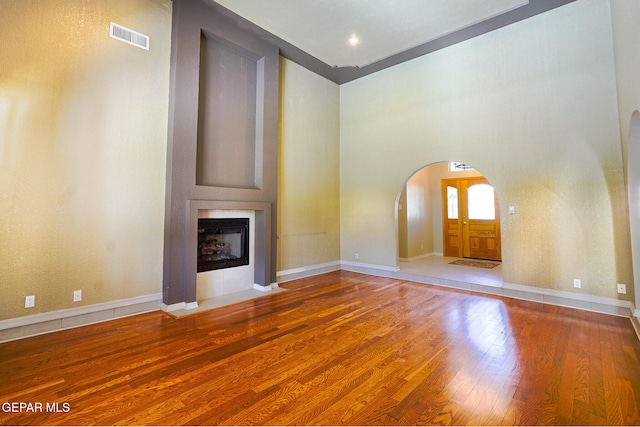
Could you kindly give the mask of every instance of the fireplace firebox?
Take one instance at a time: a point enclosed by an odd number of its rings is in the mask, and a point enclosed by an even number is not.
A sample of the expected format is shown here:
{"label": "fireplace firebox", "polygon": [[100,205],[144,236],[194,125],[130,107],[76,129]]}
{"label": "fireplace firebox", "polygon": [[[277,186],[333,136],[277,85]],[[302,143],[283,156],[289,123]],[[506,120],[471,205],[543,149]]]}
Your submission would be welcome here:
{"label": "fireplace firebox", "polygon": [[197,272],[201,272],[220,269],[235,267],[249,264],[249,218],[198,218],[198,249]]}

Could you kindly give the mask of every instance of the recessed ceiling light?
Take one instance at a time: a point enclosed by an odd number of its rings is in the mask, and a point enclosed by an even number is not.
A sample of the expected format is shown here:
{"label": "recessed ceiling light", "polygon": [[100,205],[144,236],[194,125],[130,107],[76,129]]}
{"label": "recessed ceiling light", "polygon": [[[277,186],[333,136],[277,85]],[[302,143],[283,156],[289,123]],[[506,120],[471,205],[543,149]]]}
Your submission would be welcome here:
{"label": "recessed ceiling light", "polygon": [[357,35],[353,34],[354,35],[351,35],[348,41],[351,46],[355,46],[359,44],[360,40]]}

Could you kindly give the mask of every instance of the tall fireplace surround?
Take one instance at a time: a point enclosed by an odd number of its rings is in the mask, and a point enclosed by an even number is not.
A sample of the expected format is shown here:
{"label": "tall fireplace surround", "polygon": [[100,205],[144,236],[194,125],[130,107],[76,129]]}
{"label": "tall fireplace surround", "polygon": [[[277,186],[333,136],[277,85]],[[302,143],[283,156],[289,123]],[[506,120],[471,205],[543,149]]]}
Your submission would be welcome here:
{"label": "tall fireplace surround", "polygon": [[199,210],[248,210],[255,212],[254,253],[254,286],[268,291],[276,280],[276,229],[279,79],[279,51],[277,47],[259,38],[230,18],[229,11],[212,2],[201,0],[173,0],[171,71],[166,188],[163,287],[163,309],[197,308],[197,255]]}

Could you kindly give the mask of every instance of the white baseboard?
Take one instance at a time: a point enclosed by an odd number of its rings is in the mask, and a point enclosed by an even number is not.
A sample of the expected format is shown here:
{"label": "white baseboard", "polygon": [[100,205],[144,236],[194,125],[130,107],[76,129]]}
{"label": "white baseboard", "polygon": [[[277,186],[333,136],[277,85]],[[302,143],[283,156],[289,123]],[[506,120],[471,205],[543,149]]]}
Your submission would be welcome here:
{"label": "white baseboard", "polygon": [[341,261],[333,261],[330,262],[290,269],[277,272],[276,275],[278,279],[278,283],[282,283],[293,280],[305,277],[313,276],[330,272],[340,270]]}
{"label": "white baseboard", "polygon": [[634,305],[628,301],[623,301],[612,298],[554,290],[555,289],[540,288],[509,283],[503,283],[504,295],[510,297],[545,303],[555,305],[581,309],[591,311],[628,317],[632,317],[635,309]]}
{"label": "white baseboard", "polygon": [[277,272],[278,282],[281,283],[301,278],[313,276],[339,270],[343,270],[355,272],[375,274],[380,271],[393,272],[399,271],[399,267],[395,266],[384,266],[359,262],[345,261],[334,261],[326,263],[285,270]]}
{"label": "white baseboard", "polygon": [[634,316],[631,317],[631,322],[637,335],[639,340],[640,340],[640,321],[638,317],[635,313],[639,310],[635,310],[634,312]]}
{"label": "white baseboard", "polygon": [[423,254],[416,256],[407,258],[399,257],[399,261],[406,262],[411,262],[426,258],[427,258],[435,256],[442,256],[442,254],[434,252],[431,253]]}
{"label": "white baseboard", "polygon": [[422,283],[467,290],[477,292],[549,304],[626,317],[637,316],[638,311],[632,303],[611,298],[567,292],[529,286],[506,283],[500,286],[479,285],[447,279],[420,276],[401,272],[398,267],[393,267],[345,261],[341,261],[340,264],[343,270],[405,280],[409,280]]}
{"label": "white baseboard", "polygon": [[157,310],[161,307],[162,294],[158,293],[102,303],[88,305],[76,308],[66,309],[9,319],[0,321],[0,342],[5,342],[56,331],[64,330],[143,313]]}
{"label": "white baseboard", "polygon": [[388,274],[390,272],[395,272],[399,271],[399,266],[388,266],[380,265],[349,261],[341,261],[340,264],[343,270],[355,272],[360,272],[374,274],[375,271],[384,272]]}
{"label": "white baseboard", "polygon": [[168,305],[164,303],[161,303],[161,310],[165,312],[169,312],[184,309],[186,309],[186,303],[184,302],[179,302],[181,303],[177,303]]}
{"label": "white baseboard", "polygon": [[[327,263],[280,271],[277,275],[279,280],[267,286],[255,285],[254,289],[265,292],[278,288],[280,283],[299,278],[313,276],[343,269],[347,271],[412,281],[439,286],[449,287],[561,306],[627,317],[631,318],[636,332],[640,335],[640,311],[631,302],[597,296],[580,294],[508,283],[498,286],[486,286],[429,277],[423,277],[400,272],[398,267],[394,267],[347,261],[335,261]],[[126,299],[4,320],[0,320],[0,343],[106,321],[161,309],[166,312],[183,309],[187,310],[197,308],[197,302],[166,305],[162,303],[162,294],[158,293]]]}
{"label": "white baseboard", "polygon": [[198,308],[198,302],[196,301],[194,302],[181,302],[168,305],[162,303],[160,307],[162,311],[167,312],[171,312],[179,310],[189,310]]}

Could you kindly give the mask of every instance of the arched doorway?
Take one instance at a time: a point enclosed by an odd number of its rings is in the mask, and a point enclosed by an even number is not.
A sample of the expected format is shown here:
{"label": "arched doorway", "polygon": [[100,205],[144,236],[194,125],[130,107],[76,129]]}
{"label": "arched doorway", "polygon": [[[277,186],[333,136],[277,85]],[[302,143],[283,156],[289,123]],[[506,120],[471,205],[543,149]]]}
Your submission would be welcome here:
{"label": "arched doorway", "polygon": [[[493,286],[502,286],[502,276],[499,208],[497,198],[489,181],[482,173],[468,166],[453,162],[438,162],[423,167],[410,176],[399,193],[397,201],[398,261],[399,271],[422,276]],[[490,197],[490,203],[478,203],[475,195],[480,195],[481,202]],[[451,188],[455,188],[455,199],[450,199]],[[452,254],[452,245],[457,247]],[[472,205],[469,213],[469,201]]]}

